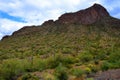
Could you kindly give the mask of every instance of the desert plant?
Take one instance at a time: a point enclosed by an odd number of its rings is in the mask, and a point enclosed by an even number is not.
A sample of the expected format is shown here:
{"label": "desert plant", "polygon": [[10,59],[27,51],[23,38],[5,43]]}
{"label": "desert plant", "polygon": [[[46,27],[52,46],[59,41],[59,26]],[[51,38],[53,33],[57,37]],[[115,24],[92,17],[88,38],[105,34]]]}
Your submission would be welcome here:
{"label": "desert plant", "polygon": [[55,75],[57,80],[67,80],[68,79],[67,70],[66,72],[66,67],[64,67],[61,63],[57,66],[59,67],[56,67],[54,75]]}
{"label": "desert plant", "polygon": [[30,74],[26,74],[22,76],[22,80],[38,80],[40,79],[36,76],[34,76]]}
{"label": "desert plant", "polygon": [[76,76],[77,77],[82,77],[85,73],[85,71],[81,69],[73,69],[72,72],[72,74]]}
{"label": "desert plant", "polygon": [[80,53],[78,56],[78,58],[79,58],[81,62],[86,63],[92,60],[93,60],[93,56],[88,52],[82,52],[84,53]]}
{"label": "desert plant", "polygon": [[104,71],[108,70],[109,68],[110,70],[111,65],[112,64],[107,61],[104,61],[101,66],[101,69]]}

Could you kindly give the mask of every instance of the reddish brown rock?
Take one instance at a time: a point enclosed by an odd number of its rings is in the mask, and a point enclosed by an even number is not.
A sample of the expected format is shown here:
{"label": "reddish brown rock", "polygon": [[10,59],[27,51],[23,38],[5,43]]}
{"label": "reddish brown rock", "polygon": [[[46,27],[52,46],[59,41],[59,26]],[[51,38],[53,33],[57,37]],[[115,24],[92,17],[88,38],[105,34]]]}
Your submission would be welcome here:
{"label": "reddish brown rock", "polygon": [[52,20],[47,20],[49,21],[45,21],[42,25],[46,25],[44,26],[54,24],[54,21]]}
{"label": "reddish brown rock", "polygon": [[56,22],[68,24],[66,23],[70,24],[68,23],[74,23],[87,24],[91,24],[95,22],[104,17],[109,16],[109,14],[106,9],[102,6],[98,4],[94,4],[94,5],[84,10],[81,10],[77,12],[73,13],[68,13],[64,14],[60,17],[59,18]]}
{"label": "reddish brown rock", "polygon": [[11,36],[7,35],[3,37],[2,40],[10,37]]}

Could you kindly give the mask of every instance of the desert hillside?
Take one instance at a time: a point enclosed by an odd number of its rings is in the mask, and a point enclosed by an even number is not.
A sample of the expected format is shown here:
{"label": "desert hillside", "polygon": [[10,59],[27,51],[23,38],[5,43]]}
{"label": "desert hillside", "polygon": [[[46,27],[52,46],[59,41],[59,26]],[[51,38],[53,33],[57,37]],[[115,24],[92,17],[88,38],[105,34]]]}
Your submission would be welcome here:
{"label": "desert hillside", "polygon": [[[119,80],[120,78],[119,74],[120,72],[120,20],[115,18],[111,16],[105,8],[99,4],[94,4],[94,5],[86,9],[78,11],[79,12],[70,13],[66,13],[62,15],[55,21],[51,20],[45,21],[42,25],[38,26],[26,26],[19,30],[15,32],[10,36],[5,36],[0,42],[0,80],[112,80]],[[112,74],[105,77],[103,77],[104,75],[103,74],[107,75],[108,73]]]}

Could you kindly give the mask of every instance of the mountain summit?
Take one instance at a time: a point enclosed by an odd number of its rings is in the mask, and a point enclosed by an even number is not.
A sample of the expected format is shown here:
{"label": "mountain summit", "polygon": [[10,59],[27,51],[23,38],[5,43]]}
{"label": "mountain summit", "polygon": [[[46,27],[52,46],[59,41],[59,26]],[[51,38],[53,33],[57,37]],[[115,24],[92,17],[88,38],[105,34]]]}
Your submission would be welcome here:
{"label": "mountain summit", "polygon": [[94,5],[86,9],[78,11],[79,12],[72,13],[68,13],[64,14],[60,17],[59,18],[57,21],[57,22],[62,23],[68,24],[71,23],[76,23],[87,24],[91,24],[99,20],[100,19],[104,18],[105,17],[110,16],[106,9],[102,6],[99,4],[94,4]]}

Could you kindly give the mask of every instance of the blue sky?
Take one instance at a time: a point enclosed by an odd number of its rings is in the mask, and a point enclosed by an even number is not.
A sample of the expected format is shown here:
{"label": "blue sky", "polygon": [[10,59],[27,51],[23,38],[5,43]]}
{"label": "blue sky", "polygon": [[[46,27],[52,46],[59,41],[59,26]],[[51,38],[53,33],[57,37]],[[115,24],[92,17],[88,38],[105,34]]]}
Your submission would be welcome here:
{"label": "blue sky", "polygon": [[55,20],[62,14],[68,12],[74,12],[79,10],[84,9],[91,6],[95,3],[98,3],[102,5],[107,9],[111,16],[115,17],[120,19],[120,0],[0,0],[0,40],[3,36],[8,35],[10,35],[15,31],[23,27],[23,26],[30,25],[39,25],[43,23],[45,21],[51,19]]}
{"label": "blue sky", "polygon": [[26,22],[23,18],[16,16],[9,15],[9,13],[2,11],[0,11],[0,18],[4,19],[8,19],[12,21],[18,22],[22,22],[22,23]]}

